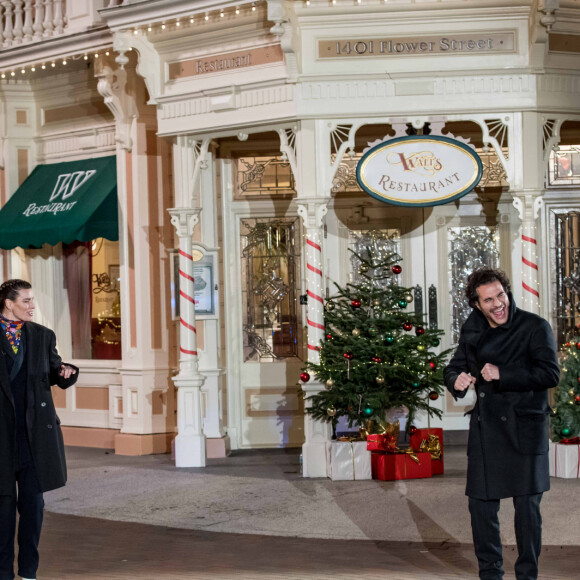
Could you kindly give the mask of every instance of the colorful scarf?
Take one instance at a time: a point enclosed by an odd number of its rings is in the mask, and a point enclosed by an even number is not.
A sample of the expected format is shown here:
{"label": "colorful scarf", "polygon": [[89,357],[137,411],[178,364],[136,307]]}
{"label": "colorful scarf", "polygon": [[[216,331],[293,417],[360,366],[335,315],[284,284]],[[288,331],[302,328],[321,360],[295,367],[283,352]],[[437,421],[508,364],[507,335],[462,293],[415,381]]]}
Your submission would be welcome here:
{"label": "colorful scarf", "polygon": [[12,321],[0,316],[0,325],[4,331],[8,341],[10,344],[15,354],[17,354],[20,342],[21,341],[22,329],[24,322],[22,321]]}

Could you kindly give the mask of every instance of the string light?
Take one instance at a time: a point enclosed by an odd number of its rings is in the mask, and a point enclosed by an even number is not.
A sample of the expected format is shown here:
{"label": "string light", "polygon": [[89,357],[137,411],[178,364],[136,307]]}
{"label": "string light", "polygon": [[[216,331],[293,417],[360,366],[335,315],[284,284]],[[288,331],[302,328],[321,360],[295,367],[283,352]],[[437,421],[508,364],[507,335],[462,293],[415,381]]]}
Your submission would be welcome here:
{"label": "string light", "polygon": [[13,78],[15,76],[15,72],[14,71],[10,71],[12,72],[10,73]]}
{"label": "string light", "polygon": [[194,18],[193,15],[190,19],[190,24],[194,24],[195,20],[194,22]]}
{"label": "string light", "polygon": [[32,66],[34,67],[31,67],[31,71],[34,72],[36,71],[36,67]]}
{"label": "string light", "polygon": [[44,70],[46,69],[46,65],[44,64],[43,63],[41,67],[43,71]]}
{"label": "string light", "polygon": [[109,50],[108,52],[107,50],[105,53],[106,56],[109,56],[110,54]]}
{"label": "string light", "polygon": [[220,12],[220,17],[222,18],[224,17],[224,13],[222,9]]}
{"label": "string light", "polygon": [[180,20],[177,20],[176,22],[176,26],[179,27],[181,26]]}
{"label": "string light", "polygon": [[152,31],[152,27],[150,24],[147,29],[149,33],[150,32]]}
{"label": "string light", "polygon": [[134,29],[134,32],[133,33],[135,36],[138,35],[139,32],[138,29]]}
{"label": "string light", "polygon": [[4,79],[6,78],[6,74],[4,73],[3,72],[0,76],[3,80]]}
{"label": "string light", "polygon": [[240,14],[240,10],[237,6],[235,11],[236,15],[239,15]]}
{"label": "string light", "polygon": [[62,63],[65,67],[67,63],[66,59],[63,59]]}
{"label": "string light", "polygon": [[252,3],[252,10],[253,12],[256,11],[256,7],[255,3]]}
{"label": "string light", "polygon": [[205,17],[205,21],[208,21],[209,20],[209,16],[206,12]]}
{"label": "string light", "polygon": [[96,59],[99,58],[99,53],[95,53],[95,57]]}
{"label": "string light", "polygon": [[56,67],[56,63],[54,61],[51,63],[51,67],[54,68]]}
{"label": "string light", "polygon": [[164,23],[162,23],[161,27],[164,31],[166,27],[166,24]]}
{"label": "string light", "polygon": [[24,68],[22,69],[21,70],[21,74],[25,74],[25,72],[26,72]]}
{"label": "string light", "polygon": [[86,62],[88,60],[88,56],[86,53],[83,58]]}

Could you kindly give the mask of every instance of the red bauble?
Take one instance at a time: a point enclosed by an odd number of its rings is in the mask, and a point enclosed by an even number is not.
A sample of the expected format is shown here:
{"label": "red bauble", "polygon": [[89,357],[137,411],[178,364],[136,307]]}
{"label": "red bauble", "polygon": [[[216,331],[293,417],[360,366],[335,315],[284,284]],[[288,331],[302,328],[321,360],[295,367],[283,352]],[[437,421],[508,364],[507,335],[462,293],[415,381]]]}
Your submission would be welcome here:
{"label": "red bauble", "polygon": [[435,370],[436,366],[435,362],[431,361],[428,362],[430,363],[428,363],[431,370]]}
{"label": "red bauble", "polygon": [[328,340],[331,340],[333,338],[332,334],[328,333],[326,336],[327,341]]}
{"label": "red bauble", "polygon": [[424,334],[425,333],[425,329],[422,327],[417,327],[415,330],[416,335],[418,335],[419,336]]}
{"label": "red bauble", "polygon": [[580,349],[580,342],[577,342],[576,345],[576,347],[579,351]]}
{"label": "red bauble", "polygon": [[381,363],[383,359],[375,355],[371,357],[371,360],[376,363]]}
{"label": "red bauble", "polygon": [[351,306],[353,309],[357,309],[361,307],[361,300],[357,299],[353,299],[351,302]]}
{"label": "red bauble", "polygon": [[578,377],[578,381],[580,384],[580,377]]}
{"label": "red bauble", "polygon": [[411,322],[407,321],[403,323],[403,328],[405,331],[409,331],[411,330],[413,326]]}
{"label": "red bauble", "polygon": [[302,372],[300,376],[300,380],[304,383],[308,382],[310,379],[310,374],[307,372]]}
{"label": "red bauble", "polygon": [[348,360],[351,360],[353,357],[353,353],[348,351],[344,353],[343,352],[343,357]]}
{"label": "red bauble", "polygon": [[439,398],[439,394],[435,391],[431,391],[428,396],[429,396],[429,399],[433,401],[437,400]]}
{"label": "red bauble", "polygon": [[397,264],[392,267],[392,271],[393,273],[398,275],[399,274],[402,272],[402,267],[399,265]]}
{"label": "red bauble", "polygon": [[565,347],[570,347],[570,342],[566,342],[565,345]]}
{"label": "red bauble", "polygon": [[416,434],[418,430],[417,427],[413,426],[411,426],[410,429],[410,435],[414,435]]}
{"label": "red bauble", "polygon": [[575,401],[580,402],[580,395],[576,395],[575,397]]}

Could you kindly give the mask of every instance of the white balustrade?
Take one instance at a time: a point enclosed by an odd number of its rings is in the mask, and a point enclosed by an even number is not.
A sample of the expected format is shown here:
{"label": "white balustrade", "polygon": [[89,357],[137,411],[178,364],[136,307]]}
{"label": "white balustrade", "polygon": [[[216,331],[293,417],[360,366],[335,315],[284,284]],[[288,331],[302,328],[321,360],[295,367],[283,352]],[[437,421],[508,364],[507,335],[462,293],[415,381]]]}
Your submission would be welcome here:
{"label": "white balustrade", "polygon": [[26,0],[24,7],[24,22],[23,31],[24,37],[23,39],[25,43],[30,43],[33,39],[33,14],[32,16],[34,6],[32,0]]}
{"label": "white balustrade", "polygon": [[17,45],[22,43],[24,34],[23,31],[23,9],[22,5],[24,0],[13,0],[14,10],[14,17],[13,40],[13,44]]}
{"label": "white balustrade", "polygon": [[3,1],[2,4],[5,8],[4,15],[4,19],[3,46],[7,47],[12,46],[13,42],[13,1]]}
{"label": "white balustrade", "polygon": [[43,34],[44,7],[43,0],[35,0],[34,5],[34,21],[33,28],[34,32],[33,39],[36,42],[42,40]]}

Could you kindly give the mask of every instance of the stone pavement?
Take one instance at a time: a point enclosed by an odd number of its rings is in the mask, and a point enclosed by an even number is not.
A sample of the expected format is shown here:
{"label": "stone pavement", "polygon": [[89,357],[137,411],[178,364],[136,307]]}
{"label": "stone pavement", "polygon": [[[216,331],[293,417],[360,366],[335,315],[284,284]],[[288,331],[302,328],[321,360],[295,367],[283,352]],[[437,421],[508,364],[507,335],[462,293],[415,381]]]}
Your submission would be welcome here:
{"label": "stone pavement", "polygon": [[[45,528],[41,542],[41,567],[38,580],[209,579],[346,579],[361,580],[382,579],[421,580],[452,578],[477,579],[476,561],[472,550],[466,499],[464,495],[466,460],[464,447],[446,448],[445,475],[429,479],[394,482],[334,482],[324,479],[305,479],[300,476],[297,450],[238,451],[228,458],[210,461],[204,469],[176,469],[169,456],[119,457],[101,450],[68,448],[69,482],[66,487],[46,494]],[[552,489],[543,500],[544,538],[540,579],[580,579],[580,522],[575,507],[580,481],[552,479]],[[512,579],[515,558],[511,502],[505,501],[500,512],[508,580]]]}
{"label": "stone pavement", "polygon": [[[41,545],[41,567],[38,580],[186,580],[274,580],[278,579],[293,580],[390,580],[477,579],[476,565],[470,544],[426,544],[411,542],[354,541],[293,538],[247,534],[232,534],[180,529],[47,513]],[[544,546],[541,580],[570,580],[579,578],[580,549],[576,546]],[[514,547],[505,548],[506,567],[512,571],[515,558]],[[513,579],[513,574],[507,573],[505,579]]]}

